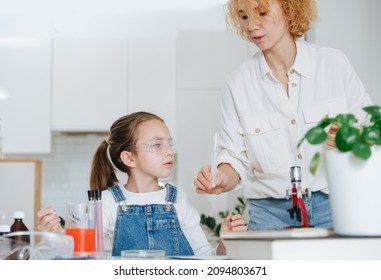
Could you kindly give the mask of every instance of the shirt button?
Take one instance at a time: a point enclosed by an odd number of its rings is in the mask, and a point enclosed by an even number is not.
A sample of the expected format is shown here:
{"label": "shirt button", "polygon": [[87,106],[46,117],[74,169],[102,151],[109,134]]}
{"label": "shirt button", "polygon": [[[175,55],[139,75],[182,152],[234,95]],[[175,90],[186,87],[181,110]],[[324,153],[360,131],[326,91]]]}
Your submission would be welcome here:
{"label": "shirt button", "polygon": [[260,129],[258,128],[256,128],[255,131],[256,133],[260,133]]}
{"label": "shirt button", "polygon": [[292,119],[291,122],[292,125],[295,125],[296,124],[296,120],[294,119]]}
{"label": "shirt button", "polygon": [[297,85],[296,83],[292,83],[291,86],[295,88]]}
{"label": "shirt button", "polygon": [[289,72],[292,74],[296,73],[295,72],[293,69]]}
{"label": "shirt button", "polygon": [[302,159],[303,158],[301,154],[299,154],[297,155],[298,159]]}

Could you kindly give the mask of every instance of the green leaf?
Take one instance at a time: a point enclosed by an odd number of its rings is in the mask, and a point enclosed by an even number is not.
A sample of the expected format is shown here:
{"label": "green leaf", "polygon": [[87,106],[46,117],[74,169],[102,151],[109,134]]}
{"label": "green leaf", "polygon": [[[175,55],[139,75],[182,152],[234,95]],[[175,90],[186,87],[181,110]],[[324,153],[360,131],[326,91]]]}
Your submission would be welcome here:
{"label": "green leaf", "polygon": [[335,122],[336,122],[336,118],[324,118],[320,123],[318,126],[322,128],[324,128]]}
{"label": "green leaf", "polygon": [[211,229],[211,230],[215,230],[214,229],[216,225],[216,220],[212,217],[207,217],[206,223],[207,227]]}
{"label": "green leaf", "polygon": [[374,126],[379,127],[381,127],[381,116],[372,116],[371,118],[371,122],[375,123],[374,124]]}
{"label": "green leaf", "polygon": [[203,213],[200,218],[200,220],[201,224],[205,224],[206,226],[206,217]]}
{"label": "green leaf", "polygon": [[225,218],[229,215],[229,211],[228,210],[224,212],[222,211],[219,212],[219,217],[221,218]]}
{"label": "green leaf", "polygon": [[344,126],[339,128],[336,134],[336,138],[335,139],[336,145],[339,150],[344,152],[352,150],[353,147],[360,142],[360,136],[359,131],[355,128],[347,126]]}
{"label": "green leaf", "polygon": [[297,147],[299,149],[301,145],[306,138],[305,136],[298,142]]}
{"label": "green leaf", "polygon": [[219,237],[220,235],[221,224],[222,226],[221,222],[220,224],[218,224],[214,230],[214,234]]}
{"label": "green leaf", "polygon": [[370,144],[381,144],[381,131],[379,127],[364,127],[363,130],[362,137],[364,141]]}
{"label": "green leaf", "polygon": [[225,214],[225,212],[221,211],[217,214],[219,214],[219,217],[224,218],[228,215]]}
{"label": "green leaf", "polygon": [[322,143],[327,139],[328,135],[326,131],[321,127],[317,126],[312,128],[306,133],[306,137],[307,141],[311,144],[318,144]]}
{"label": "green leaf", "polygon": [[358,143],[353,147],[352,151],[355,156],[364,160],[367,160],[371,155],[371,150],[368,144],[364,143]]}
{"label": "green leaf", "polygon": [[357,121],[356,117],[352,114],[339,114],[337,117],[337,123],[338,123],[340,127],[347,126],[353,126],[353,124],[357,122]]}
{"label": "green leaf", "polygon": [[368,106],[363,108],[364,111],[370,115],[374,117],[381,117],[381,113],[380,111],[381,107],[376,105],[372,105],[374,106]]}
{"label": "green leaf", "polygon": [[321,157],[321,156],[320,152],[317,152],[313,157],[310,163],[310,172],[314,175],[315,175],[318,167],[320,163]]}

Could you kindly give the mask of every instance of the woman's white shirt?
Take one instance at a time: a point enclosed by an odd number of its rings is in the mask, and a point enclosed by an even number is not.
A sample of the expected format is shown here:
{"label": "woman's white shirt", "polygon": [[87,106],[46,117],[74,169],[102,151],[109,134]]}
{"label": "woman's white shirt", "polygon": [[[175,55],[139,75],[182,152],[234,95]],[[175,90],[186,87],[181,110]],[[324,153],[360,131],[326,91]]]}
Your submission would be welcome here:
{"label": "woman's white shirt", "polygon": [[241,182],[237,187],[245,186],[244,193],[246,198],[264,198],[268,197],[281,198],[286,197],[286,190],[291,187],[289,171],[291,166],[302,166],[302,188],[309,188],[313,191],[319,191],[327,192],[327,183],[322,164],[315,177],[307,170],[311,159],[317,150],[322,150],[323,146],[310,145],[306,142],[298,150],[297,145],[308,129],[315,125],[325,116],[333,117],[340,113],[352,112],[361,119],[364,115],[361,108],[372,103],[362,83],[344,54],[336,49],[320,47],[298,39],[296,43],[297,49],[297,54],[293,65],[289,71],[288,94],[283,85],[273,75],[261,51],[257,52],[252,58],[240,66],[227,77],[222,97],[222,112],[219,143],[222,147],[218,157],[218,163],[229,162],[241,177]]}

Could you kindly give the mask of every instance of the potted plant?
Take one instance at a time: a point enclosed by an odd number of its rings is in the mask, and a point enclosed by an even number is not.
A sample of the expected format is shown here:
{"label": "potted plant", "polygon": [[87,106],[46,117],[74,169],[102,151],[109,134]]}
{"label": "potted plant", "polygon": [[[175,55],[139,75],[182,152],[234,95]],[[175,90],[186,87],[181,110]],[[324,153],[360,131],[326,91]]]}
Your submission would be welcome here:
{"label": "potted plant", "polygon": [[334,123],[338,126],[334,140],[336,148],[324,148],[324,158],[319,151],[313,157],[310,164],[310,172],[314,175],[323,157],[324,159],[328,184],[334,229],[337,234],[359,236],[381,236],[381,178],[380,174],[381,170],[381,106],[374,105],[363,108],[367,115],[366,119],[360,123],[353,114],[340,114],[332,118],[327,117],[308,131],[299,143],[298,148],[305,140],[312,145],[327,143],[329,138],[326,128]]}

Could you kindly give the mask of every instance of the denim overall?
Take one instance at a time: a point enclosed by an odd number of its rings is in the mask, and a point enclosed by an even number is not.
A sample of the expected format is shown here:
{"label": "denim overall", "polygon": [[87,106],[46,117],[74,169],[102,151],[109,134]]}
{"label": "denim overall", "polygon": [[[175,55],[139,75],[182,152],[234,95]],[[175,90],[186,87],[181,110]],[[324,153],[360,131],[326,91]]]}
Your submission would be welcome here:
{"label": "denim overall", "polygon": [[121,250],[165,250],[167,256],[184,255],[194,255],[193,251],[181,229],[173,203],[176,202],[177,190],[174,186],[166,183],[166,204],[130,205],[126,205],[125,198],[121,189],[118,185],[109,188],[119,206],[118,206],[112,252],[112,256],[121,256]]}

